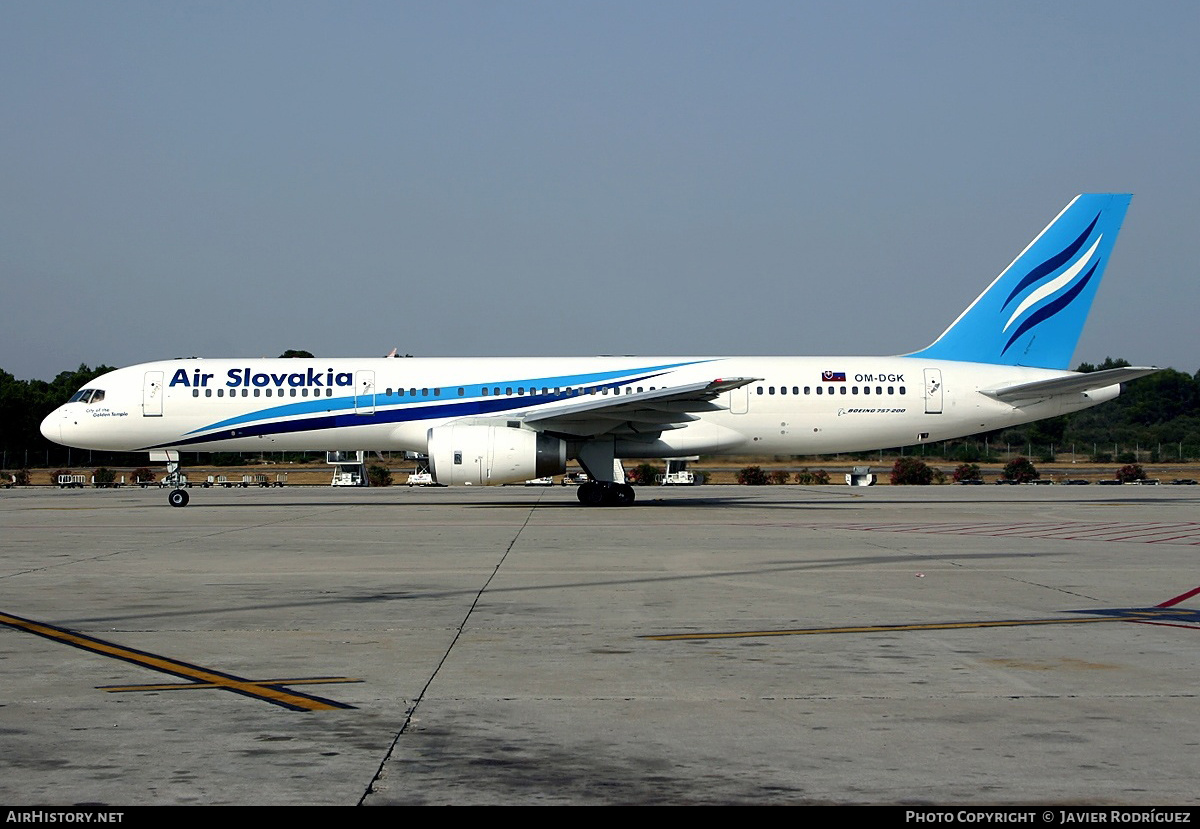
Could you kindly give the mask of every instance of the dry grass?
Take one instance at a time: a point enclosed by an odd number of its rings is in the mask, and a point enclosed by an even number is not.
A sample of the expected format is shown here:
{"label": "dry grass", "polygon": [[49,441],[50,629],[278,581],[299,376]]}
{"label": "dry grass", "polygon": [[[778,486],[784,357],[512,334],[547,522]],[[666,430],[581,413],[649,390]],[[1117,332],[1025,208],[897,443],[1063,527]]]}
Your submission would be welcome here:
{"label": "dry grass", "polygon": [[[704,473],[709,484],[735,484],[738,472],[745,466],[758,465],[766,471],[785,470],[793,475],[804,467],[811,470],[823,469],[829,474],[831,485],[844,485],[845,476],[854,466],[869,465],[879,484],[886,484],[895,458],[885,456],[882,462],[855,461],[839,459],[831,463],[827,459],[805,460],[767,460],[750,457],[704,459],[689,466],[693,471]],[[269,481],[274,481],[277,474],[286,474],[287,485],[312,486],[328,486],[332,478],[332,467],[325,464],[253,464],[233,467],[184,466],[183,471],[194,485],[221,474],[234,481],[240,481],[243,475],[266,475]],[[1069,479],[1090,481],[1113,480],[1122,463],[1103,464],[1056,462],[1035,465],[1044,480],[1060,483]],[[1200,462],[1189,463],[1141,464],[1148,477],[1167,483],[1175,479],[1200,479]],[[52,476],[58,469],[32,469],[30,473],[33,486],[53,486]],[[958,461],[929,460],[928,464],[942,472],[948,484]],[[1003,464],[979,464],[986,483],[991,483],[1000,477]],[[408,473],[414,470],[410,462],[391,465],[395,484],[402,485]],[[123,475],[127,485],[133,485],[133,467],[111,467],[120,481]],[[71,467],[70,472],[91,477],[95,467]],[[628,459],[623,464],[628,469],[644,461],[640,459]],[[151,466],[152,471],[160,478],[166,472],[162,466]],[[646,463],[662,467],[663,461],[647,458]]]}

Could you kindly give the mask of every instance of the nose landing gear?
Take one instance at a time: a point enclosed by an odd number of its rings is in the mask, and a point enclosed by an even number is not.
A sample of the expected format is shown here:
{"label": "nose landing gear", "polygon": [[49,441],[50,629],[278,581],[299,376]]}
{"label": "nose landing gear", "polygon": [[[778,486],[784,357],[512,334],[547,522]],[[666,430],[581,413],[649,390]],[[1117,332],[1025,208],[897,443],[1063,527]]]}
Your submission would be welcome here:
{"label": "nose landing gear", "polygon": [[162,485],[174,487],[168,496],[168,502],[173,507],[184,507],[188,505],[190,497],[184,488],[191,485],[180,471],[179,453],[175,450],[153,450],[150,454],[151,461],[165,461],[167,466],[167,472],[162,481]]}

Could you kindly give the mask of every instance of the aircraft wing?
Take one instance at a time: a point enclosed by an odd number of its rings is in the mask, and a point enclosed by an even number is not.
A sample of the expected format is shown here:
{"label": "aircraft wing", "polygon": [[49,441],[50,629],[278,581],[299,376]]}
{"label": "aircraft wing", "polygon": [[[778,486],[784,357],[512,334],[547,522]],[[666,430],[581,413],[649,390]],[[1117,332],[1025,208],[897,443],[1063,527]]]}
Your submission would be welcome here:
{"label": "aircraft wing", "polygon": [[982,393],[999,400],[1010,403],[1015,401],[1039,399],[1051,396],[1092,391],[1135,379],[1162,370],[1156,367],[1124,367],[1086,373],[1074,373],[1060,377],[985,390]]}
{"label": "aircraft wing", "polygon": [[681,428],[698,419],[699,413],[720,411],[725,408],[714,401],[720,394],[753,383],[760,378],[741,377],[704,381],[631,394],[583,395],[550,408],[511,412],[505,414],[505,419],[520,418],[524,423],[544,432],[570,437],[583,438],[605,436],[654,436],[664,431]]}

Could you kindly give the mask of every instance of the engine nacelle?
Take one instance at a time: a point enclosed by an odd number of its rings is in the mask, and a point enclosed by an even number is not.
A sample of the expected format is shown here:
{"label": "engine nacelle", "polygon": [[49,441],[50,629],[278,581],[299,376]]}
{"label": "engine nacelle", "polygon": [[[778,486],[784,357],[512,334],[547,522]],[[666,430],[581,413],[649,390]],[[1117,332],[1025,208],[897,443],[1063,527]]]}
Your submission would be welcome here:
{"label": "engine nacelle", "polygon": [[566,468],[566,445],[564,441],[532,431],[502,426],[453,424],[428,430],[427,444],[430,472],[437,483],[445,485],[493,485],[516,482],[563,473]]}

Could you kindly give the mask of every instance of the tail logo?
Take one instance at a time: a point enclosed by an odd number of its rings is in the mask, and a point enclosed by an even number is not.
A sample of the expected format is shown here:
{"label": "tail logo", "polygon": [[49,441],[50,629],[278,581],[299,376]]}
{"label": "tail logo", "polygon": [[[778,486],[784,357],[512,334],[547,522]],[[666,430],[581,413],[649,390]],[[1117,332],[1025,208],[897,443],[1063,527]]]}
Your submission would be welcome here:
{"label": "tail logo", "polygon": [[[1002,330],[1007,332],[1017,321],[1021,320],[1001,351],[1003,355],[1021,335],[1065,309],[1086,286],[1096,272],[1100,263],[1096,255],[1104,235],[1099,233],[1083,255],[1078,255],[1092,234],[1100,217],[1098,213],[1085,231],[1062,251],[1040,264],[1023,277],[1009,295],[1001,309],[1005,310],[1019,296],[1028,289],[1032,288],[1017,305]],[[1058,276],[1052,276],[1066,265]]]}

